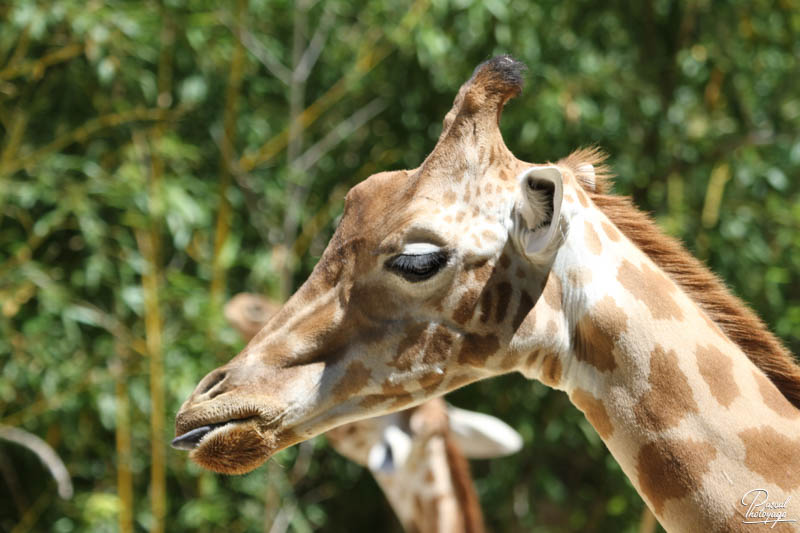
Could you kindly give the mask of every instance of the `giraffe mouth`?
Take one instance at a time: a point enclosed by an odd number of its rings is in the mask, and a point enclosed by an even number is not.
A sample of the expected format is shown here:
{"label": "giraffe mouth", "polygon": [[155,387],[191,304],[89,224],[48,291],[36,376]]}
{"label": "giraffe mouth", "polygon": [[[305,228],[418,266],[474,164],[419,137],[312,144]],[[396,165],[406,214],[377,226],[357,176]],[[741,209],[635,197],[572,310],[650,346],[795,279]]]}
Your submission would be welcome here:
{"label": "giraffe mouth", "polygon": [[230,422],[223,422],[221,423],[213,424],[196,428],[189,431],[175,438],[171,442],[171,446],[176,449],[189,451],[197,447],[202,439],[216,428],[223,426]]}
{"label": "giraffe mouth", "polygon": [[229,420],[205,425],[191,429],[176,437],[170,443],[173,448],[180,450],[191,451],[198,447],[204,439],[216,430],[236,424],[244,423],[256,417],[249,417]]}

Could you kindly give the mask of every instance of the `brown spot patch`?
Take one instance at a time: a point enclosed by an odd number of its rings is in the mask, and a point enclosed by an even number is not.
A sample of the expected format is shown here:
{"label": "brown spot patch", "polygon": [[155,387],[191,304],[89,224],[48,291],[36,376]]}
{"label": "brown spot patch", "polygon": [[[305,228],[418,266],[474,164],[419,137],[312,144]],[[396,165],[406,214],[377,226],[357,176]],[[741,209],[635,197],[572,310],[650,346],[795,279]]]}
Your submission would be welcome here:
{"label": "brown spot patch", "polygon": [[732,360],[712,345],[702,346],[698,345],[696,348],[696,355],[698,367],[701,375],[709,387],[712,394],[717,401],[727,408],[740,393],[740,391],[734,379],[732,371]]}
{"label": "brown spot patch", "polygon": [[445,378],[445,374],[432,371],[421,377],[418,381],[419,385],[426,393],[426,395],[429,395],[439,387]]}
{"label": "brown spot patch", "polygon": [[781,393],[773,383],[760,372],[753,371],[754,378],[758,385],[762,397],[766,405],[780,416],[791,419],[797,418],[800,414],[800,410],[794,407]]}
{"label": "brown spot patch", "polygon": [[654,430],[661,430],[676,426],[688,413],[698,413],[698,407],[693,397],[691,388],[686,376],[679,367],[676,353],[672,350],[666,351],[660,346],[656,345],[650,356],[650,371],[648,380],[651,387],[634,407],[634,412],[637,422],[644,427]]}
{"label": "brown spot patch", "polygon": [[336,385],[332,389],[331,393],[336,403],[343,401],[364,388],[371,378],[372,373],[364,364],[359,361],[353,361],[348,366],[344,374]]}
{"label": "brown spot patch", "polygon": [[473,264],[467,265],[466,264],[465,269],[473,273],[474,278],[478,285],[482,286],[486,284],[491,277],[494,271],[494,265],[487,260],[484,259]]}
{"label": "brown spot patch", "polygon": [[563,201],[570,204],[575,202],[575,198],[570,194],[568,193],[564,193],[563,196]]}
{"label": "brown spot patch", "polygon": [[710,443],[693,440],[664,439],[645,444],[640,449],[636,460],[639,486],[642,494],[649,500],[656,514],[661,513],[665,502],[670,499],[677,499],[687,496],[701,486],[703,476],[709,471],[709,465],[716,456],[716,450]]}
{"label": "brown spot patch", "polygon": [[402,384],[396,383],[392,383],[388,378],[381,384],[382,392],[386,397],[404,396],[410,393],[406,389]]}
{"label": "brown spot patch", "polygon": [[438,325],[430,337],[423,359],[426,364],[432,364],[446,360],[453,343],[453,336],[445,326]]}
{"label": "brown spot patch", "polygon": [[486,288],[481,295],[481,312],[480,319],[481,323],[486,323],[491,315],[492,305],[492,291]]}
{"label": "brown spot patch", "polygon": [[500,282],[497,287],[498,300],[496,310],[496,316],[495,318],[497,323],[501,323],[505,318],[509,307],[512,294],[512,286],[507,282]]}
{"label": "brown spot patch", "polygon": [[453,314],[453,320],[462,325],[471,319],[475,311],[480,294],[477,290],[468,290],[461,298]]}
{"label": "brown spot patch", "polygon": [[[529,294],[524,289],[521,293],[518,306],[512,323],[512,327],[513,331],[517,331],[533,307],[534,303]],[[532,315],[532,323],[534,319]]]}
{"label": "brown spot patch", "polygon": [[601,226],[608,237],[612,241],[617,242],[621,240],[621,236],[618,230],[611,224],[609,222],[603,221],[601,224]]}
{"label": "brown spot patch", "polygon": [[591,270],[584,267],[574,267],[569,270],[567,274],[567,278],[570,284],[576,288],[580,288],[590,283],[592,278]]}
{"label": "brown spot patch", "polygon": [[600,437],[605,440],[609,439],[613,433],[614,429],[613,425],[602,401],[583,389],[577,387],[570,396],[572,401],[585,415],[587,419],[597,432]]}
{"label": "brown spot patch", "polygon": [[561,282],[557,275],[551,272],[546,279],[546,283],[543,290],[543,296],[547,304],[555,311],[560,311],[562,307],[562,287]]}
{"label": "brown spot patch", "polygon": [[483,366],[488,358],[499,349],[499,340],[494,334],[482,335],[473,334],[469,333],[464,336],[464,339],[458,355],[458,361],[462,364],[468,364],[474,366]]}
{"label": "brown spot patch", "polygon": [[500,257],[499,262],[500,266],[504,269],[506,269],[510,266],[511,262],[511,261],[507,254],[504,252]]}
{"label": "brown spot patch", "polygon": [[585,223],[585,227],[584,236],[586,245],[590,252],[596,255],[600,255],[602,252],[602,244],[600,238],[595,230],[593,225],[590,221],[586,220]]}
{"label": "brown spot patch", "polygon": [[[497,240],[498,240],[497,234],[493,232],[488,230],[484,230],[481,234],[481,235],[487,242],[491,243]],[[492,207],[491,202],[487,202],[486,204],[487,208],[491,208]]]}
{"label": "brown spot patch", "polygon": [[387,378],[381,385],[381,394],[371,394],[366,396],[359,402],[359,406],[369,409],[388,400],[394,399],[394,405],[410,403],[413,399],[412,395],[408,392],[402,384],[397,384],[393,383]]}
{"label": "brown spot patch", "polygon": [[562,374],[562,365],[560,359],[556,354],[549,352],[545,352],[541,362],[539,377],[540,381],[544,384],[553,387],[557,386],[560,382]]}
{"label": "brown spot patch", "polygon": [[526,359],[525,364],[526,367],[532,367],[541,354],[542,353],[540,349],[535,349],[530,353],[529,353]]}
{"label": "brown spot patch", "polygon": [[443,196],[442,200],[444,205],[447,206],[453,205],[456,201],[457,197],[456,193],[452,190],[448,190]]}
{"label": "brown spot patch", "polygon": [[576,328],[575,351],[577,359],[585,362],[603,371],[613,371],[617,366],[615,358],[615,344],[627,328],[627,315],[615,302],[612,297],[607,295],[594,306],[589,312],[580,319]]}
{"label": "brown spot patch", "polygon": [[673,298],[672,293],[676,291],[675,285],[663,274],[657,270],[651,268],[647,263],[643,264],[641,270],[627,260],[623,260],[619,268],[617,277],[622,286],[636,298],[646,305],[655,319],[680,319],[684,317],[680,308]]}
{"label": "brown spot patch", "polygon": [[408,329],[405,336],[398,345],[397,351],[393,360],[387,363],[388,365],[403,371],[408,370],[417,358],[419,353],[423,350],[425,342],[425,332],[427,324],[423,322],[418,322],[411,325]]}
{"label": "brown spot patch", "polygon": [[784,490],[789,491],[800,488],[800,439],[791,439],[768,426],[762,426],[758,428],[751,428],[740,432],[739,436],[744,444],[746,452],[745,463],[748,469]]}

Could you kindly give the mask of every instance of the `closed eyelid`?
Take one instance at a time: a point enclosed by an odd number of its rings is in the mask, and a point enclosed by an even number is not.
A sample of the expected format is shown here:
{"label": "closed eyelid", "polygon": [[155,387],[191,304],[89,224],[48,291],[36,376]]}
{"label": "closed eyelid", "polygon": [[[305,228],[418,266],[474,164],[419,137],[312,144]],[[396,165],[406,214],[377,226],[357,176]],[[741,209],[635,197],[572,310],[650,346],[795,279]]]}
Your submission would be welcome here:
{"label": "closed eyelid", "polygon": [[443,251],[443,248],[437,245],[427,242],[414,242],[404,245],[400,253],[403,255],[425,255],[437,253]]}

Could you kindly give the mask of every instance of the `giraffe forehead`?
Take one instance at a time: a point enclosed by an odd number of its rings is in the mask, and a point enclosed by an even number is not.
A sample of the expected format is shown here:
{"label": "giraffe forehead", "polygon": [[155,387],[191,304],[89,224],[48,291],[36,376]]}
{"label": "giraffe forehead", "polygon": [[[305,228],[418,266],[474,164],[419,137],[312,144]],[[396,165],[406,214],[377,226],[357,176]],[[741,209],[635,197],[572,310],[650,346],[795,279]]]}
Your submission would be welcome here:
{"label": "giraffe forehead", "polygon": [[[344,212],[337,231],[341,242],[365,241],[373,255],[402,253],[421,254],[433,252],[433,246],[453,245],[470,250],[494,249],[505,240],[506,230],[504,222],[513,203],[514,187],[513,181],[500,178],[511,173],[486,170],[486,174],[474,179],[459,182],[448,179],[420,181],[419,172],[402,171],[376,174],[354,187],[347,195]],[[335,246],[336,238],[330,245]]]}

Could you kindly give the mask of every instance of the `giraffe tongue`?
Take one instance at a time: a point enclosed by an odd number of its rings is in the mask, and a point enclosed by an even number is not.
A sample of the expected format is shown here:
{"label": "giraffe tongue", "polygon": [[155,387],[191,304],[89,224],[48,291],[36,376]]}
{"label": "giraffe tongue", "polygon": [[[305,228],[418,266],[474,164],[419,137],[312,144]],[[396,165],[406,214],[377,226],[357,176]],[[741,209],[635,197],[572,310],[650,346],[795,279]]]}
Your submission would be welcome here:
{"label": "giraffe tongue", "polygon": [[229,422],[222,422],[193,429],[177,437],[171,441],[171,446],[176,449],[185,450],[191,450],[195,448],[203,437],[214,429],[228,423]]}

